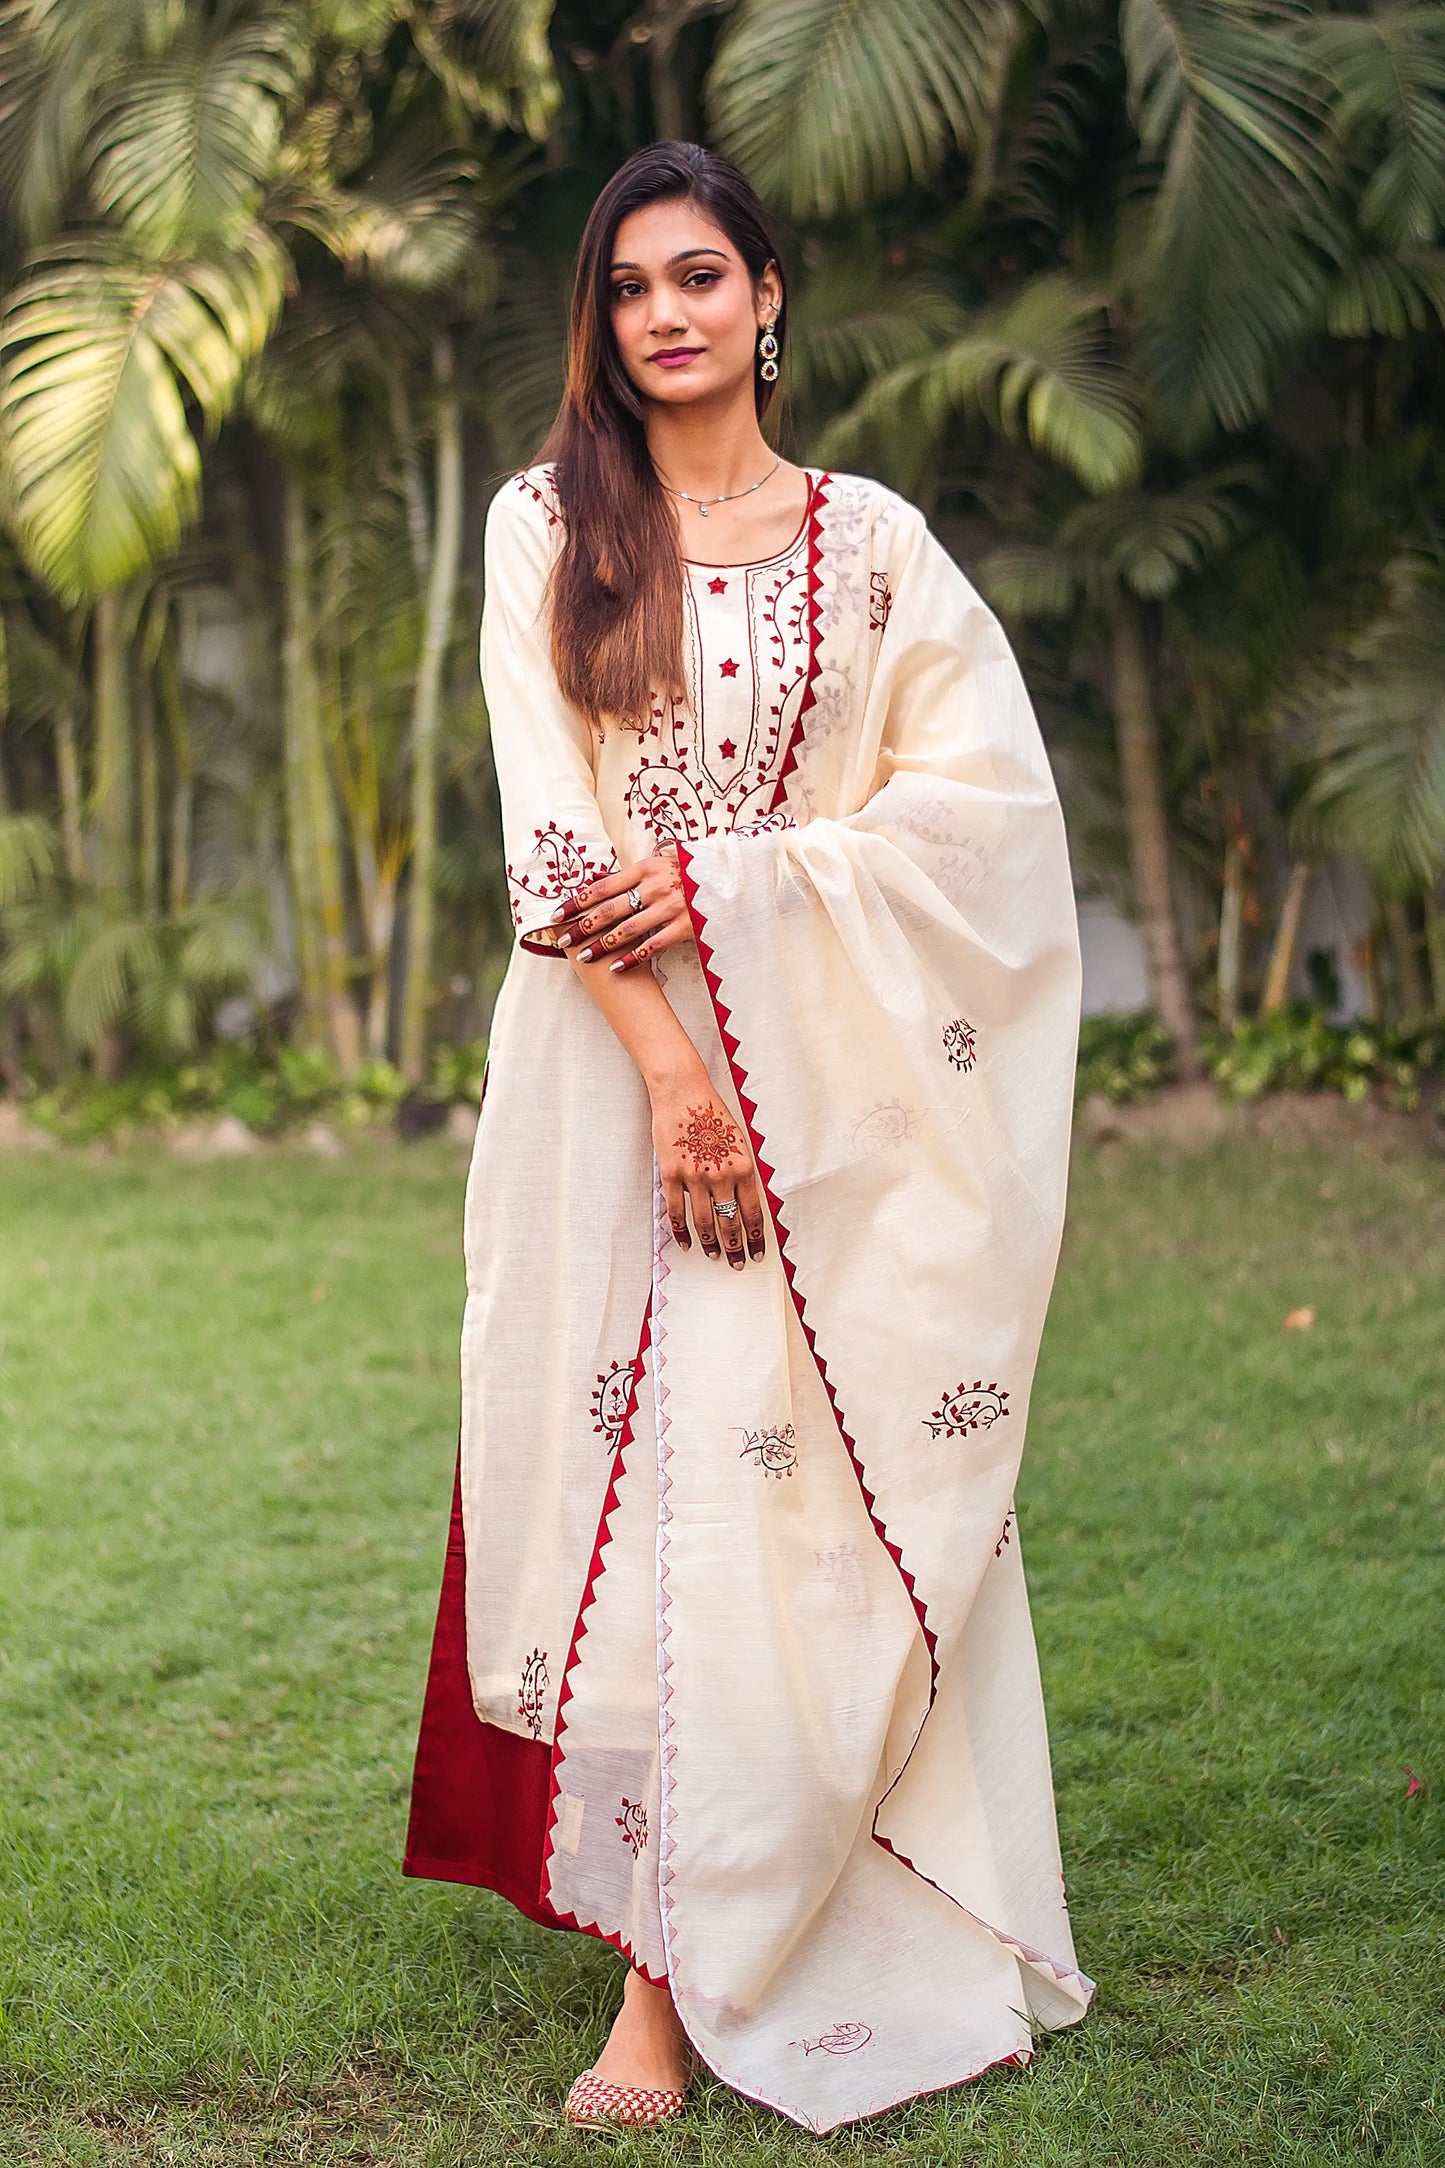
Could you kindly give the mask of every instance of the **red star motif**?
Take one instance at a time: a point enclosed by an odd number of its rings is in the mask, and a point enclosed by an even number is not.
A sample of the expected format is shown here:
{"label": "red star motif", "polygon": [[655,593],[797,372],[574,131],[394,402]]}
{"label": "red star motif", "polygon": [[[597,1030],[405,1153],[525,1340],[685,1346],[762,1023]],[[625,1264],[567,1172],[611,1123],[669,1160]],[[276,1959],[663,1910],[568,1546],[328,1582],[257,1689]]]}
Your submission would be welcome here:
{"label": "red star motif", "polygon": [[727,759],[735,758],[736,750],[736,744],[730,739],[725,739],[721,742],[719,750],[722,758]]}
{"label": "red star motif", "polygon": [[735,660],[730,659],[722,662],[720,666],[720,674],[726,678],[735,677],[739,666]]}
{"label": "red star motif", "polygon": [[722,577],[717,577],[708,583],[709,592],[715,594],[723,594],[726,590],[726,582]]}

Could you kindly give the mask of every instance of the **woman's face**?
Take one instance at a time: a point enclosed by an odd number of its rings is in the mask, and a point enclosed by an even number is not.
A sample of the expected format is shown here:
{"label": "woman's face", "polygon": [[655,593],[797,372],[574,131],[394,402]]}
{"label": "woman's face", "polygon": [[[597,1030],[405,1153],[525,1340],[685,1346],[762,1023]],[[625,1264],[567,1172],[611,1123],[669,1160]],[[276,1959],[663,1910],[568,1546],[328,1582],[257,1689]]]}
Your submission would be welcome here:
{"label": "woman's face", "polygon": [[680,200],[652,204],[626,217],[618,227],[611,266],[611,322],[626,372],[645,397],[665,404],[683,405],[735,394],[740,383],[751,385],[759,329],[775,314],[782,294],[776,271],[770,264],[754,290],[746,265],[727,235],[692,203]]}

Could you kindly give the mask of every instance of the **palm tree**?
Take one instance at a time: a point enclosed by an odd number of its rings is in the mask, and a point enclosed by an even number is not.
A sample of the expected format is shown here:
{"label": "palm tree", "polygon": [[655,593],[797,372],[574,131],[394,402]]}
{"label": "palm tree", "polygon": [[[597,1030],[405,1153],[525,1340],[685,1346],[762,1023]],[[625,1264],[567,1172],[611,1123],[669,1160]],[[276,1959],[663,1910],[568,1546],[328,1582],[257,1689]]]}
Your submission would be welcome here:
{"label": "palm tree", "polygon": [[979,568],[983,589],[1003,611],[1020,616],[1080,617],[1081,629],[1100,647],[1113,715],[1120,787],[1137,919],[1143,937],[1154,1006],[1171,1038],[1180,1075],[1190,1082],[1200,1075],[1196,1017],[1174,900],[1168,811],[1153,661],[1157,608],[1230,547],[1245,525],[1244,471],[1226,470],[1163,492],[1134,491],[1078,506],[1058,523],[1053,539],[999,546]]}

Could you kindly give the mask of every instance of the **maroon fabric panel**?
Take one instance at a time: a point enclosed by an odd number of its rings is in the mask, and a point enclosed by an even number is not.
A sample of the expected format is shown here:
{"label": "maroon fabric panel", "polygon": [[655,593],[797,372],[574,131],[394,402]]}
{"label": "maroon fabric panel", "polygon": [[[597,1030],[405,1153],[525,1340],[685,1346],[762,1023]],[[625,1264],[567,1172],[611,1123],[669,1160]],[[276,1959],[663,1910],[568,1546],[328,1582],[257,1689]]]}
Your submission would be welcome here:
{"label": "maroon fabric panel", "polygon": [[403,1873],[493,1889],[540,1925],[563,1926],[541,1894],[543,1844],[549,1804],[551,1748],[547,1741],[527,1739],[479,1720],[473,1707],[466,1661],[465,1600],[466,1560],[458,1468],[444,1574],[414,1770],[410,1819]]}

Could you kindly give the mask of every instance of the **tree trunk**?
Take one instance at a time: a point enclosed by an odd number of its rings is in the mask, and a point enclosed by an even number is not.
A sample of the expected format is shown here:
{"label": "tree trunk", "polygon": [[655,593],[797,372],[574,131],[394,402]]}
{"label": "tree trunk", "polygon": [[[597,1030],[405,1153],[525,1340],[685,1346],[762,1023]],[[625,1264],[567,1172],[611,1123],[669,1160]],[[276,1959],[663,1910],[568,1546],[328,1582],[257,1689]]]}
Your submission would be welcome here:
{"label": "tree trunk", "polygon": [[1183,1081],[1197,1081],[1201,1075],[1196,1023],[1171,890],[1168,831],[1158,731],[1139,612],[1132,601],[1119,595],[1111,611],[1113,699],[1120,780],[1137,919],[1145,945],[1151,996],[1160,1019],[1173,1044],[1179,1073]]}
{"label": "tree trunk", "polygon": [[1306,860],[1296,860],[1292,867],[1282,904],[1263,989],[1260,1010],[1261,1016],[1272,1017],[1282,1012],[1287,1002],[1302,913],[1312,869]]}
{"label": "tree trunk", "polygon": [[172,785],[167,892],[168,909],[172,916],[179,914],[189,902],[194,800],[194,759],[177,658],[174,627],[170,627],[162,644],[158,664],[159,685],[171,755]]}
{"label": "tree trunk", "polygon": [[139,868],[141,901],[148,912],[159,912],[161,896],[161,833],[159,756],[156,727],[154,683],[148,676],[142,676],[136,686],[136,708],[139,814]]}
{"label": "tree trunk", "polygon": [[132,883],[132,842],[133,800],[129,642],[125,631],[123,590],[113,589],[96,599],[94,610],[95,805],[98,846],[98,890],[106,900],[123,906],[130,899]]}
{"label": "tree trunk", "polygon": [[310,530],[301,484],[288,472],[284,482],[286,621],[283,647],[285,760],[289,862],[291,867],[306,1029],[313,1042],[328,1039],[344,1073],[353,1072],[360,1058],[359,1022],[349,991],[349,954],[335,810],[325,756],[316,668]]}
{"label": "tree trunk", "polygon": [[1231,831],[1226,842],[1219,931],[1216,983],[1219,1020],[1224,1029],[1232,1031],[1239,1018],[1239,995],[1245,896],[1246,840],[1232,823]]}
{"label": "tree trunk", "polygon": [[425,1060],[434,921],[437,818],[436,787],[436,746],[440,717],[442,671],[449,646],[462,543],[463,456],[460,402],[451,341],[444,333],[435,342],[432,365],[436,390],[435,516],[423,639],[413,698],[410,729],[412,846],[405,984],[402,1011],[400,1066],[411,1081],[420,1082]]}
{"label": "tree trunk", "polygon": [[1390,896],[1381,898],[1381,912],[1388,940],[1399,1022],[1417,1025],[1428,1013],[1429,1001],[1408,911],[1404,903],[1397,897]]}
{"label": "tree trunk", "polygon": [[55,715],[55,750],[61,819],[62,852],[67,878],[78,888],[86,887],[89,878],[83,832],[82,794],[73,706],[66,698]]}
{"label": "tree trunk", "polygon": [[1445,912],[1442,912],[1438,887],[1432,885],[1424,891],[1423,899],[1426,933],[1426,945],[1430,976],[1433,1014],[1438,1018],[1445,1018]]}

